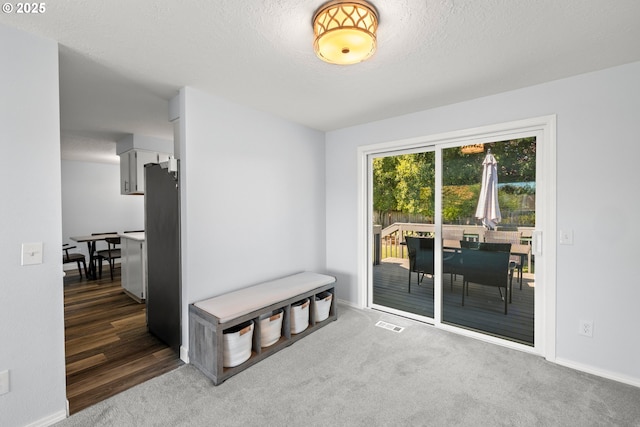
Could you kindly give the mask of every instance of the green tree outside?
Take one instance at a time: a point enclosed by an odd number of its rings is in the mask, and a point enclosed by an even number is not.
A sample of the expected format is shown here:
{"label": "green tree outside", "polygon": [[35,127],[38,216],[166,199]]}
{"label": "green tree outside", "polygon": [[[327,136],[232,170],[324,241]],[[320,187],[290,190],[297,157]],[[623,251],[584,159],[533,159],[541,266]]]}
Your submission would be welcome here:
{"label": "green tree outside", "polygon": [[[490,148],[498,163],[499,200],[504,223],[508,223],[514,218],[513,213],[517,214],[518,225],[535,225],[535,213],[532,208],[535,204],[535,169],[536,147],[535,137],[484,144],[482,152],[467,154],[459,147],[442,150],[443,164],[443,187],[442,192],[443,222],[450,224],[478,222],[474,217],[480,190],[483,159]],[[390,213],[418,214],[424,217],[424,221],[433,223],[435,203],[435,154],[431,152],[375,158],[373,162],[373,207],[376,214],[375,222],[388,227],[387,218]]]}

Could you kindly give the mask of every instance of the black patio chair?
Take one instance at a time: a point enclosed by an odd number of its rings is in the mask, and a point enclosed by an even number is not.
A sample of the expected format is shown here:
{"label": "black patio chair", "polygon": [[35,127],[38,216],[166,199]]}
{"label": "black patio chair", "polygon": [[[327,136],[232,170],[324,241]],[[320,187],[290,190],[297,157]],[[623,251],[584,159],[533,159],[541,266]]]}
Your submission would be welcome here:
{"label": "black patio chair", "polygon": [[[507,243],[480,243],[477,249],[462,247],[462,267],[464,278],[463,282],[462,303],[464,307],[465,297],[465,293],[468,295],[469,282],[482,285],[497,287],[503,300],[504,300],[504,314],[508,314],[508,302],[507,295],[510,294],[512,286],[513,270],[510,266],[510,249],[511,245]],[[501,287],[505,289],[505,295],[502,297]]]}
{"label": "black patio chair", "polygon": [[411,276],[413,272],[417,273],[418,281],[418,286],[426,274],[433,275],[434,273],[434,239],[432,238],[406,236],[405,239],[407,246],[409,257],[409,279],[408,292],[411,293]]}
{"label": "black patio chair", "polygon": [[[501,243],[520,244],[521,242],[522,232],[515,230],[497,230],[499,231],[489,230],[485,231],[484,240],[488,243]],[[510,255],[510,261],[511,265],[518,273],[518,279],[520,290],[522,290],[522,283],[523,269],[522,260],[520,255]]]}

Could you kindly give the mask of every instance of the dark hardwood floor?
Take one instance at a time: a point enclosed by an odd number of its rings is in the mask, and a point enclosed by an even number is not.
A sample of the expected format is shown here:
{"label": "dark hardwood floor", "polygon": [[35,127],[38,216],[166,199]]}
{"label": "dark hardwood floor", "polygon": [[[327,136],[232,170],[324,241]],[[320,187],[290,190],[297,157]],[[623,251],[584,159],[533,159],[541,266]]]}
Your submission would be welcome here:
{"label": "dark hardwood floor", "polygon": [[[522,290],[514,277],[512,301],[508,306],[508,314],[504,315],[504,302],[501,298],[497,288],[473,284],[469,284],[469,296],[465,298],[465,306],[461,305],[462,277],[445,274],[443,281],[443,322],[492,335],[528,345],[534,345],[534,300],[535,286],[532,275],[525,273],[523,279]],[[418,287],[415,273],[413,273],[411,293],[408,293],[408,259],[388,258],[373,268],[373,303],[419,315],[434,318],[433,289],[433,278],[426,276]]]}
{"label": "dark hardwood floor", "polygon": [[114,270],[114,278],[112,282],[108,272],[99,280],[80,279],[76,271],[68,271],[64,281],[65,346],[66,362],[66,389],[70,415],[136,385],[179,367],[183,363],[170,348],[147,331],[145,313],[145,304],[137,303],[123,292],[120,279],[120,267]]}

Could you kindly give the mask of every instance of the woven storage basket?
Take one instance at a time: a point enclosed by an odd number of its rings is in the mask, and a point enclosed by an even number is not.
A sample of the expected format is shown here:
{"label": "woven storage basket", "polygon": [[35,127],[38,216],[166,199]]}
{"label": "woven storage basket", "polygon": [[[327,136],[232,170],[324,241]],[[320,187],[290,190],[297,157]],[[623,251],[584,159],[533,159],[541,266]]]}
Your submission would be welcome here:
{"label": "woven storage basket", "polygon": [[323,292],[316,295],[315,298],[315,321],[319,322],[323,321],[327,319],[329,315],[332,299],[333,295],[329,292]]}
{"label": "woven storage basket", "polygon": [[249,321],[244,323],[223,331],[223,341],[224,345],[223,350],[223,367],[234,367],[239,365],[249,359],[251,355],[253,332],[253,321]]}
{"label": "woven storage basket", "polygon": [[281,309],[260,316],[260,337],[261,347],[267,347],[277,342],[281,336],[283,314]]}
{"label": "woven storage basket", "polygon": [[292,304],[291,311],[291,318],[290,325],[291,333],[295,334],[299,333],[303,331],[308,327],[309,323],[309,307],[310,303],[308,299],[305,299],[296,303]]}

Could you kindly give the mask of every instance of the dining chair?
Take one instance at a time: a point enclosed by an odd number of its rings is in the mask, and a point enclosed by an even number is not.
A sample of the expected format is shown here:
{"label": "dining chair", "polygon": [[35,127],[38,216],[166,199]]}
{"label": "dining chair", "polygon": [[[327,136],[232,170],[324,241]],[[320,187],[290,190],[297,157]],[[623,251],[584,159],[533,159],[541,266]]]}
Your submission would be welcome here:
{"label": "dining chair", "polygon": [[434,239],[432,238],[405,236],[409,257],[409,277],[408,292],[411,293],[411,276],[413,272],[417,273],[418,286],[426,274],[433,275],[434,273]]}
{"label": "dining chair", "polygon": [[462,258],[460,248],[470,242],[464,240],[464,230],[460,229],[456,230],[447,230],[443,229],[443,274],[450,274],[450,283],[451,291],[453,291],[453,287],[454,279],[457,279],[457,276],[463,274],[462,265]]}
{"label": "dining chair", "polygon": [[63,264],[74,262],[77,264],[79,275],[82,279],[82,267],[84,267],[85,276],[88,277],[85,255],[80,253],[70,253],[69,250],[77,248],[75,246],[71,246],[68,244],[63,244],[63,258],[62,260]]}
{"label": "dining chair", "polygon": [[[480,246],[480,242],[477,240],[464,240],[464,239],[460,241],[460,246],[462,250],[462,248],[469,249],[478,250]],[[461,251],[458,258],[457,263],[458,272],[456,273],[463,276],[463,292],[465,291],[464,272],[463,260],[462,255],[462,251]],[[468,287],[467,289],[467,297],[468,295]]]}
{"label": "dining chair", "polygon": [[[120,245],[121,241],[119,237],[116,238],[106,238],[105,240],[107,244],[107,249],[99,250],[96,251],[94,256],[98,263],[98,277],[101,278],[102,276],[102,269],[104,261],[108,261],[110,270],[110,277],[113,282],[113,274],[115,266],[115,260],[120,259],[121,257],[121,250],[118,246]],[[103,233],[94,233],[91,235],[108,234],[117,234],[117,232],[107,232]]]}
{"label": "dining chair", "polygon": [[[485,242],[490,243],[509,243],[512,245],[517,245],[521,244],[522,233],[519,231],[486,230],[485,233]],[[510,255],[510,262],[512,266],[518,273],[518,279],[520,290],[522,289],[523,264],[521,255]]]}
{"label": "dining chair", "polygon": [[[510,267],[509,257],[511,244],[507,243],[480,243],[477,249],[462,247],[462,267],[464,278],[463,282],[462,303],[463,307],[465,303],[465,292],[468,296],[469,290],[469,283],[473,283],[488,286],[492,286],[497,287],[501,296],[504,301],[504,314],[508,314],[508,294],[510,294],[512,286],[513,271]],[[505,294],[502,296],[501,288],[505,288]]]}
{"label": "dining chair", "polygon": [[[511,243],[495,242],[479,242],[478,245],[478,249],[488,251],[499,252],[503,252],[510,253],[511,249]],[[512,280],[514,276],[515,266],[511,259],[512,255],[510,255],[510,259],[508,269],[510,287],[509,288],[509,303],[513,302],[512,301]],[[501,289],[498,287],[498,289],[502,298]]]}

